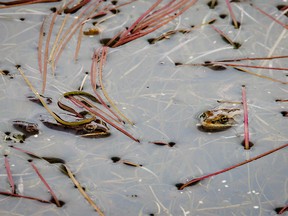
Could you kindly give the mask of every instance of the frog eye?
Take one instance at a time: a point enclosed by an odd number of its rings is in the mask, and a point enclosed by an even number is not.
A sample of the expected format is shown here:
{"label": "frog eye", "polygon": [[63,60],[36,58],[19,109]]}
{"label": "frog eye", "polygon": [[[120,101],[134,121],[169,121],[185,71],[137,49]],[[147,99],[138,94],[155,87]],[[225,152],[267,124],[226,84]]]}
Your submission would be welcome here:
{"label": "frog eye", "polygon": [[88,124],[84,126],[83,129],[84,131],[89,132],[94,132],[92,131],[96,130],[97,126],[98,125]]}
{"label": "frog eye", "polygon": [[221,124],[224,124],[228,122],[228,120],[229,120],[227,116],[222,116],[219,121]]}
{"label": "frog eye", "polygon": [[204,118],[202,119],[206,118],[206,114],[204,113],[202,113],[199,117],[200,118]]}

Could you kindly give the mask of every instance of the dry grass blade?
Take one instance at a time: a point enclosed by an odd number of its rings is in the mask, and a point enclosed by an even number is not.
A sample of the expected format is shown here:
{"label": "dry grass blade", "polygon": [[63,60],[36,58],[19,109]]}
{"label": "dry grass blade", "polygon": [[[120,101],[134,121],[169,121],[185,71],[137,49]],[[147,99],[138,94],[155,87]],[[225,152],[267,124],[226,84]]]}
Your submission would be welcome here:
{"label": "dry grass blade", "polygon": [[83,187],[81,185],[76,179],[73,174],[68,167],[69,166],[63,165],[64,166],[66,170],[65,170],[69,177],[77,188],[82,195],[89,203],[97,212],[100,216],[104,216],[104,214],[100,209],[93,201],[83,189]]}
{"label": "dry grass blade", "polygon": [[279,80],[263,75],[255,73],[239,67],[232,67],[235,69],[239,71],[247,73],[251,75],[252,75],[262,78],[275,82],[278,82],[284,84],[288,84],[288,82],[286,82]]}
{"label": "dry grass blade", "polygon": [[[103,75],[103,65],[105,64],[107,56],[108,49],[109,48],[105,46],[102,48],[102,52],[101,50],[98,51],[102,53],[101,54],[99,65],[99,83],[104,96],[110,104],[113,109],[124,119],[124,121],[128,122],[130,125],[134,125],[134,123],[125,116],[117,107],[109,96],[105,88],[102,79]],[[118,115],[116,115],[117,118],[120,119]],[[112,112],[113,114],[115,113],[113,112]],[[97,60],[96,63],[98,62]],[[109,110],[111,110],[110,108]]]}
{"label": "dry grass blade", "polygon": [[79,35],[78,33],[77,43],[74,56],[74,61],[76,62],[78,58],[79,51],[81,46],[81,42],[83,34],[83,27],[85,23],[82,23],[82,24],[79,29]]}
{"label": "dry grass blade", "polygon": [[80,121],[70,122],[68,122],[62,119],[56,114],[52,111],[51,110],[43,99],[37,91],[32,85],[20,67],[21,66],[17,66],[17,68],[21,75],[25,81],[26,83],[35,95],[37,98],[52,117],[59,123],[64,124],[62,125],[76,126],[89,123],[96,119],[95,118],[95,117],[84,119]]}
{"label": "dry grass blade", "polygon": [[219,171],[217,172],[193,179],[182,185],[179,189],[179,190],[183,190],[184,188],[189,186],[196,182],[201,181],[207,178],[218,175],[236,168],[251,162],[266,156],[282,149],[288,147],[288,144],[285,144],[279,147],[269,151],[257,156],[250,159],[237,164],[227,168]]}
{"label": "dry grass blade", "polygon": [[0,2],[0,4],[4,5],[5,6],[0,6],[0,9],[14,7],[27,5],[39,3],[47,3],[58,2],[62,0],[14,0],[16,1]]}
{"label": "dry grass blade", "polygon": [[212,28],[217,32],[219,33],[223,40],[230,44],[231,45],[236,49],[239,48],[239,45],[231,40],[224,32],[214,26],[215,25],[210,25],[211,27]]}
{"label": "dry grass blade", "polygon": [[44,23],[46,22],[46,18],[48,17],[45,17],[41,25],[39,33],[38,46],[38,65],[40,74],[42,74],[43,67],[42,62],[42,48],[44,33]]}
{"label": "dry grass blade", "polygon": [[46,40],[44,56],[43,72],[42,77],[43,75],[42,82],[42,94],[44,94],[46,86],[47,76],[47,67],[49,59],[48,58],[49,49],[50,41],[53,29],[54,24],[56,20],[58,14],[57,12],[53,13],[53,14],[49,29]]}
{"label": "dry grass blade", "polygon": [[57,206],[57,207],[61,207],[61,205],[58,199],[57,198],[56,194],[54,193],[52,189],[41,174],[37,168],[32,161],[33,160],[29,160],[30,163],[32,167],[35,171],[38,176],[41,180],[52,196]]}

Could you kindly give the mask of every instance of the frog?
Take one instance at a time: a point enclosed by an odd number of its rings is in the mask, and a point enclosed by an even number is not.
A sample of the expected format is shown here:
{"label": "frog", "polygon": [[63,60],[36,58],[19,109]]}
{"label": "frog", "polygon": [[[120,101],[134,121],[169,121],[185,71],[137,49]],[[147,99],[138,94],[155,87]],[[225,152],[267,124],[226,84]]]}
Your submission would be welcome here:
{"label": "frog", "polygon": [[222,131],[230,128],[235,125],[236,125],[237,121],[236,123],[235,117],[241,114],[241,110],[238,108],[215,108],[217,109],[208,110],[200,114],[199,118],[200,120],[200,126],[202,130],[207,131]]}
{"label": "frog", "polygon": [[57,122],[53,122],[46,120],[41,120],[43,124],[49,128],[67,132],[71,132],[81,136],[82,137],[92,138],[101,137],[106,137],[110,135],[110,130],[106,123],[102,120],[97,118],[89,123],[88,123],[75,126],[64,125]]}

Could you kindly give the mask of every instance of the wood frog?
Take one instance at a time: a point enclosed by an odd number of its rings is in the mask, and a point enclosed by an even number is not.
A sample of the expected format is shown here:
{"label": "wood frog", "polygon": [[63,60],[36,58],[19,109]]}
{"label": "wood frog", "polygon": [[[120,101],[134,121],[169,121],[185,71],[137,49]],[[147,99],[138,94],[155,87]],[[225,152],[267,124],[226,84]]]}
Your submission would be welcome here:
{"label": "wood frog", "polygon": [[201,129],[205,131],[222,131],[227,129],[233,126],[237,123],[234,118],[242,112],[239,108],[219,108],[217,109],[208,110],[204,112],[199,116]]}
{"label": "wood frog", "polygon": [[52,122],[44,120],[42,120],[42,123],[46,126],[52,129],[69,132],[76,133],[74,134],[79,135],[83,137],[93,138],[100,137],[105,137],[110,135],[110,131],[106,123],[103,121],[99,119],[95,119],[95,120],[89,123],[76,126],[74,126],[64,125],[57,122]]}

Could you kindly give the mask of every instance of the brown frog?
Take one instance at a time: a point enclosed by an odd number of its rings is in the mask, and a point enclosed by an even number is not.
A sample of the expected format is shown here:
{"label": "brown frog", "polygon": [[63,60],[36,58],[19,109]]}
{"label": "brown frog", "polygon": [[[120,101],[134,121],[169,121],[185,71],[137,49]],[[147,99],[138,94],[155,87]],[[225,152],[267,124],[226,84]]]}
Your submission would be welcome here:
{"label": "brown frog", "polygon": [[218,109],[208,110],[204,112],[199,116],[200,122],[200,127],[205,131],[220,131],[225,130],[231,127],[236,124],[236,122],[234,118],[235,116],[240,114],[241,110],[238,108],[220,108]]}
{"label": "brown frog", "polygon": [[95,119],[95,120],[89,123],[76,126],[63,125],[63,124],[51,122],[50,121],[42,120],[43,124],[49,128],[63,131],[75,133],[77,135],[79,135],[83,137],[93,138],[98,137],[105,137],[110,135],[110,131],[106,123],[103,121],[99,119]]}

